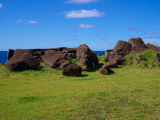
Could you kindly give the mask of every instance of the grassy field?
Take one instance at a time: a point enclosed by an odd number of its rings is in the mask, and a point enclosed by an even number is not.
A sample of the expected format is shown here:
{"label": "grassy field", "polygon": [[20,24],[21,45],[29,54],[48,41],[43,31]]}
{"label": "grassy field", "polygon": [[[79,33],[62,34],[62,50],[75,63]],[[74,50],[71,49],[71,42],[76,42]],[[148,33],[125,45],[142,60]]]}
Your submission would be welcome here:
{"label": "grassy field", "polygon": [[[81,76],[77,77],[62,76],[62,70],[53,70],[47,66],[42,68],[41,70],[28,70],[20,72],[12,72],[4,68],[4,64],[0,66],[0,120],[17,120],[21,119],[26,120],[80,120],[97,120],[120,119],[142,119],[144,120],[149,119],[156,120],[160,119],[160,67],[155,66],[147,68],[142,68],[135,64],[130,65],[131,61],[125,66],[119,66],[119,68],[112,68],[115,72],[115,74],[109,75],[103,75],[97,70],[94,72],[89,72],[83,71]],[[100,62],[105,64],[108,62],[103,62],[104,56],[98,56]],[[126,56],[126,60],[130,58],[134,54],[129,54],[131,55]],[[145,62],[150,62],[153,60],[150,59]],[[78,61],[72,60],[78,63]],[[140,63],[144,61],[140,61]]]}

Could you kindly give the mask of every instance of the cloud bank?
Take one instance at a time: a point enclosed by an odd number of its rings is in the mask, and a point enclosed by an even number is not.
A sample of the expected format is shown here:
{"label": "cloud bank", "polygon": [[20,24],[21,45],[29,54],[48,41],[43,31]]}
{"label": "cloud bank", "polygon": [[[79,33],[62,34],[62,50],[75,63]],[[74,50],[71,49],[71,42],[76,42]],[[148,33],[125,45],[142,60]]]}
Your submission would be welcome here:
{"label": "cloud bank", "polygon": [[32,20],[27,23],[39,23],[39,22]]}
{"label": "cloud bank", "polygon": [[99,11],[95,9],[93,10],[74,10],[62,12],[65,14],[65,18],[79,18],[92,17],[100,17],[105,15],[105,13],[103,12],[99,12]]}

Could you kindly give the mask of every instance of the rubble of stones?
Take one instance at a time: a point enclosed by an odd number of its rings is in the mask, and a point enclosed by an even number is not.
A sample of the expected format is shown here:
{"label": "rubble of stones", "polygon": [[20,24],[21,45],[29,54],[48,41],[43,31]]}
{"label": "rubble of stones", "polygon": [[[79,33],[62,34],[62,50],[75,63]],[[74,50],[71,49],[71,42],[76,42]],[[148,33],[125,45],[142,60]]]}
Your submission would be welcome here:
{"label": "rubble of stones", "polygon": [[[40,66],[40,61],[44,61],[44,65],[48,65],[50,67],[54,69],[58,68],[62,69],[62,73],[63,75],[72,76],[76,76],[81,75],[82,70],[87,71],[95,71],[96,67],[99,63],[98,57],[96,55],[86,44],[82,44],[77,48],[69,48],[65,47],[46,49],[19,49],[13,50],[9,49],[8,52],[7,57],[8,61],[4,64],[7,69],[14,71],[20,71],[25,70],[29,68],[35,69]],[[119,64],[120,65],[126,65],[125,61],[125,57],[126,55],[132,53],[130,52],[138,53],[148,49],[152,49],[158,51],[160,50],[160,47],[156,46],[152,45],[154,44],[147,43],[146,46],[141,38],[129,38],[128,42],[120,40],[117,43],[113,50],[106,50],[105,53],[108,56],[103,60],[108,63],[102,66],[99,70],[100,73],[106,75],[112,74],[115,72],[109,68],[117,68]],[[81,66],[71,62],[70,58],[78,58],[76,59],[80,61]],[[140,55],[139,58],[145,60],[145,58],[144,57]],[[158,54],[159,58],[158,57],[158,61],[160,61],[160,54]],[[130,60],[133,58],[131,57],[128,59]],[[101,54],[97,55],[101,57]]]}

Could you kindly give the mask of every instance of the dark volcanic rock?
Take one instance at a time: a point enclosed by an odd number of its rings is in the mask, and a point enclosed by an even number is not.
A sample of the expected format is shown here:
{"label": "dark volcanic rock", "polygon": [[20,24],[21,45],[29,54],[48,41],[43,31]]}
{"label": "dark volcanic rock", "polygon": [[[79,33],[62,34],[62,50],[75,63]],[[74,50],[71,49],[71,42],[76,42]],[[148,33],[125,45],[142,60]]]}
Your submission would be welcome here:
{"label": "dark volcanic rock", "polygon": [[80,60],[80,64],[81,64],[83,70],[90,71],[94,71],[96,66],[96,64],[97,66],[99,62],[97,57],[95,53],[85,44],[81,44],[77,49],[76,55],[78,60]]}
{"label": "dark volcanic rock", "polygon": [[131,44],[125,41],[123,41],[119,40],[113,50],[116,55],[123,55],[124,56],[130,53],[132,46]]}
{"label": "dark volcanic rock", "polygon": [[62,68],[69,64],[70,64],[68,60],[64,60],[66,59],[66,55],[56,51],[52,50],[47,52],[42,56],[42,59],[46,64],[52,68],[57,68],[59,66]]}
{"label": "dark volcanic rock", "polygon": [[13,56],[14,52],[14,50],[10,49],[9,48],[7,55],[7,60],[8,60]]}
{"label": "dark volcanic rock", "polygon": [[6,68],[13,71],[20,71],[28,68],[28,64],[23,60],[25,59],[20,58],[19,59],[15,59],[7,61],[5,64],[5,68]]}
{"label": "dark volcanic rock", "polygon": [[34,57],[33,58],[32,54],[28,53],[25,53],[20,57],[24,59],[24,60],[30,68],[37,68],[40,64],[38,60]]}
{"label": "dark volcanic rock", "polygon": [[102,67],[99,71],[100,73],[105,75],[109,75],[114,73],[114,71],[108,68],[106,68],[102,66]]}
{"label": "dark volcanic rock", "polygon": [[76,58],[76,54],[74,53],[68,53],[68,57],[75,58]]}
{"label": "dark volcanic rock", "polygon": [[62,72],[63,75],[70,76],[77,76],[81,74],[82,70],[82,69],[79,65],[75,64],[70,64],[69,66],[64,68]]}
{"label": "dark volcanic rock", "polygon": [[115,54],[113,51],[111,51],[104,60],[104,62],[109,62],[113,61]]}
{"label": "dark volcanic rock", "polygon": [[62,50],[68,48],[66,47],[58,47],[58,49],[57,47],[58,51],[64,51]]}
{"label": "dark volcanic rock", "polygon": [[157,51],[160,51],[160,47],[158,46],[152,45],[154,44],[147,43],[146,46],[150,49]]}
{"label": "dark volcanic rock", "polygon": [[14,53],[11,59],[17,59],[21,57],[23,55],[21,54],[28,53],[33,54],[33,49],[16,49],[14,52]]}
{"label": "dark volcanic rock", "polygon": [[37,61],[35,57],[32,56],[33,50],[34,49],[16,49],[14,52],[13,56],[5,63],[5,67],[11,70],[15,71],[24,70],[29,67],[34,68],[38,67],[39,66],[39,62]]}
{"label": "dark volcanic rock", "polygon": [[41,51],[40,54],[42,57],[45,53],[45,51]]}
{"label": "dark volcanic rock", "polygon": [[65,68],[66,67],[71,64],[71,61],[66,59],[63,59],[59,60],[58,64],[59,64],[61,69]]}
{"label": "dark volcanic rock", "polygon": [[76,53],[77,49],[78,48],[66,48],[62,50],[64,51],[62,52],[67,53]]}
{"label": "dark volcanic rock", "polygon": [[105,55],[109,54],[112,50],[113,52],[113,49],[109,49],[111,50],[105,50]]}
{"label": "dark volcanic rock", "polygon": [[101,67],[103,68],[117,68],[118,66],[118,65],[117,61],[113,60],[113,61],[106,64]]}
{"label": "dark volcanic rock", "polygon": [[115,55],[114,60],[117,61],[118,65],[126,65],[125,60],[125,56],[121,55]]}
{"label": "dark volcanic rock", "polygon": [[134,48],[136,49],[140,52],[141,52],[148,49],[148,47],[146,46],[141,38],[131,38],[128,40],[128,44],[129,42],[132,46],[136,47]]}

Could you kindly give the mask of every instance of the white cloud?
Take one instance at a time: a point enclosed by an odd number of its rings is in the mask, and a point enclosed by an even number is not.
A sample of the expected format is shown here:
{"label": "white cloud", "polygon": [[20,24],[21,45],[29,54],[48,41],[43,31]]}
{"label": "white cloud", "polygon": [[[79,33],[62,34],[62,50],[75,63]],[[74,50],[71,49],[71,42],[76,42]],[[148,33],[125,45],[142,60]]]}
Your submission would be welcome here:
{"label": "white cloud", "polygon": [[1,9],[3,5],[0,3],[0,7]]}
{"label": "white cloud", "polygon": [[19,19],[19,20],[15,22],[20,23],[22,22],[22,19]]}
{"label": "white cloud", "polygon": [[92,17],[100,17],[105,15],[105,13],[103,12],[100,13],[98,10],[94,9],[95,10],[76,10],[66,11],[62,13],[66,14],[65,17],[66,18],[79,18]]}
{"label": "white cloud", "polygon": [[76,26],[79,28],[92,28],[97,26],[90,24],[89,24],[81,24]]}
{"label": "white cloud", "polygon": [[98,2],[100,0],[69,0],[64,3],[71,3],[78,4],[82,4],[91,3]]}
{"label": "white cloud", "polygon": [[144,34],[160,34],[160,32],[158,31],[154,31],[156,32],[147,32]]}
{"label": "white cloud", "polygon": [[31,20],[32,21],[27,22],[30,23],[39,23],[39,22]]}

